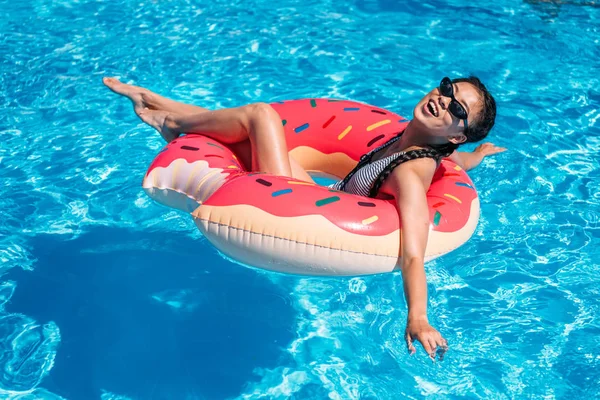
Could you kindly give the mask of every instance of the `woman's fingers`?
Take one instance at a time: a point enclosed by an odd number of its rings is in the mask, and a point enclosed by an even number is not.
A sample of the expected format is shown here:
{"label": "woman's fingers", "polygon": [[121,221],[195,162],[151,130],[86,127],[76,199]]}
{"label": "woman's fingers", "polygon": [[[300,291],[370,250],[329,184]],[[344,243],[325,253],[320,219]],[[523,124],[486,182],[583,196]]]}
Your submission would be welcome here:
{"label": "woman's fingers", "polygon": [[424,349],[429,356],[432,357],[432,352],[434,356],[435,354],[435,341],[433,347],[430,343],[430,338],[428,334],[423,334],[418,337],[418,339],[421,343]]}
{"label": "woman's fingers", "polygon": [[495,154],[503,152],[507,150],[506,148],[494,146],[487,150],[488,154]]}
{"label": "woman's fingers", "polygon": [[500,153],[505,151],[508,149],[501,147],[497,146],[492,143],[485,143],[480,145],[474,150],[483,153],[484,156]]}
{"label": "woman's fingers", "polygon": [[439,356],[439,360],[442,361],[446,352],[447,352],[448,348],[448,343],[446,339],[445,339],[439,335],[439,337],[437,341],[438,345],[437,354]]}
{"label": "woman's fingers", "polygon": [[416,352],[414,341],[418,341],[421,345],[432,361],[435,361],[437,355],[442,360],[445,353],[448,349],[448,342],[441,335],[438,331],[433,328],[427,323],[420,325],[409,322],[405,331],[405,339],[409,353],[412,355]]}
{"label": "woman's fingers", "polygon": [[408,350],[411,355],[415,353],[416,352],[416,348],[415,348],[411,337],[409,333],[407,331],[405,334],[405,338],[407,345]]}
{"label": "woman's fingers", "polygon": [[429,357],[433,360],[435,361],[436,353],[436,352],[438,348],[438,344],[436,339],[433,335],[429,335],[431,336],[427,339],[429,346],[429,347],[432,350],[428,350]]}

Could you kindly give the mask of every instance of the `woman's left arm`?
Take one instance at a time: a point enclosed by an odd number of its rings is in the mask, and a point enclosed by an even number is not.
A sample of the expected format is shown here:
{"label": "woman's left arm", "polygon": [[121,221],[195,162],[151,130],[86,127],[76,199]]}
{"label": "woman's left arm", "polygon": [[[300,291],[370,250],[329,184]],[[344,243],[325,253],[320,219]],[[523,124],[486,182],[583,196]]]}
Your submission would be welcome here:
{"label": "woman's left arm", "polygon": [[436,162],[431,159],[419,159],[402,164],[395,169],[382,188],[386,192],[395,196],[402,226],[401,243],[401,255],[400,267],[402,272],[405,296],[408,308],[408,314],[405,338],[408,348],[412,354],[416,351],[412,341],[418,340],[432,359],[435,357],[436,350],[444,352],[447,348],[447,341],[428,323],[427,310],[427,287],[424,260],[430,224],[426,193],[436,168]]}
{"label": "woman's left arm", "polygon": [[480,145],[472,152],[464,152],[454,151],[449,157],[450,159],[465,170],[467,171],[476,167],[481,163],[484,157],[506,151],[507,149],[502,147],[496,146],[491,143],[485,143]]}

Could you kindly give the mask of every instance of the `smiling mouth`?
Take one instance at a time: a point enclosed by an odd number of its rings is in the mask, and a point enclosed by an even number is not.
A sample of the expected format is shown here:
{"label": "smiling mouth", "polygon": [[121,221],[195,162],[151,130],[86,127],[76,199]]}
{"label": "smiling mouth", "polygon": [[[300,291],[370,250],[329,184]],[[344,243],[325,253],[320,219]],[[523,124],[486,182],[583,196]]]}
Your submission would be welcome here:
{"label": "smiling mouth", "polygon": [[437,105],[433,99],[430,99],[426,106],[428,110],[433,116],[438,117],[439,115],[439,111]]}

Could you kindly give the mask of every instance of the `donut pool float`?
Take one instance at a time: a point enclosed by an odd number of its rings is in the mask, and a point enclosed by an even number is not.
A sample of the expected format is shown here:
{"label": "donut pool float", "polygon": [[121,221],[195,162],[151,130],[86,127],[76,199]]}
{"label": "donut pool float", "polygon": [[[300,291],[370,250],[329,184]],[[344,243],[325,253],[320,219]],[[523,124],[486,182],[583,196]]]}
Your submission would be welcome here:
{"label": "donut pool float", "polygon": [[[361,275],[392,272],[399,263],[401,226],[395,201],[362,197],[291,178],[271,175],[246,170],[233,151],[223,144],[200,134],[188,134],[180,137],[168,144],[153,160],[143,180],[143,188],[150,197],[162,204],[190,213],[203,235],[222,253],[247,265],[280,272],[309,275]],[[290,154],[302,167],[312,173],[341,179],[355,166],[361,155],[385,142],[404,129],[409,121],[389,111],[357,102],[322,99],[303,99],[270,104],[281,116]],[[469,177],[461,167],[444,158],[435,174],[427,196],[431,222],[426,254],[426,262],[447,253],[466,243],[475,230],[480,212],[478,195]]]}

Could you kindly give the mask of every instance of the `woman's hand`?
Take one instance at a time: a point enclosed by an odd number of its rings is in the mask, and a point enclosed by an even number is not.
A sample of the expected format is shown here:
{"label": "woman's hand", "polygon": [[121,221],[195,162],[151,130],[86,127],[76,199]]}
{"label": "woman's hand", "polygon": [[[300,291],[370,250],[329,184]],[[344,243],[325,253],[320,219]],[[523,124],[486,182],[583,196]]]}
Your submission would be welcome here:
{"label": "woman's hand", "polygon": [[501,147],[497,146],[492,143],[483,143],[475,148],[472,152],[462,152],[456,151],[452,153],[448,158],[457,164],[467,171],[472,169],[478,166],[486,156],[492,155],[506,151],[508,149]]}
{"label": "woman's hand", "polygon": [[479,154],[483,159],[483,157],[503,152],[507,150],[506,148],[501,147],[497,146],[492,143],[484,143],[478,146],[477,146],[473,152]]}
{"label": "woman's hand", "polygon": [[447,342],[436,329],[430,326],[426,317],[413,319],[409,318],[405,332],[405,338],[410,354],[414,354],[416,349],[413,343],[415,340],[419,341],[432,360],[435,361],[436,353],[439,355],[439,361],[443,360],[444,355],[448,348]]}

